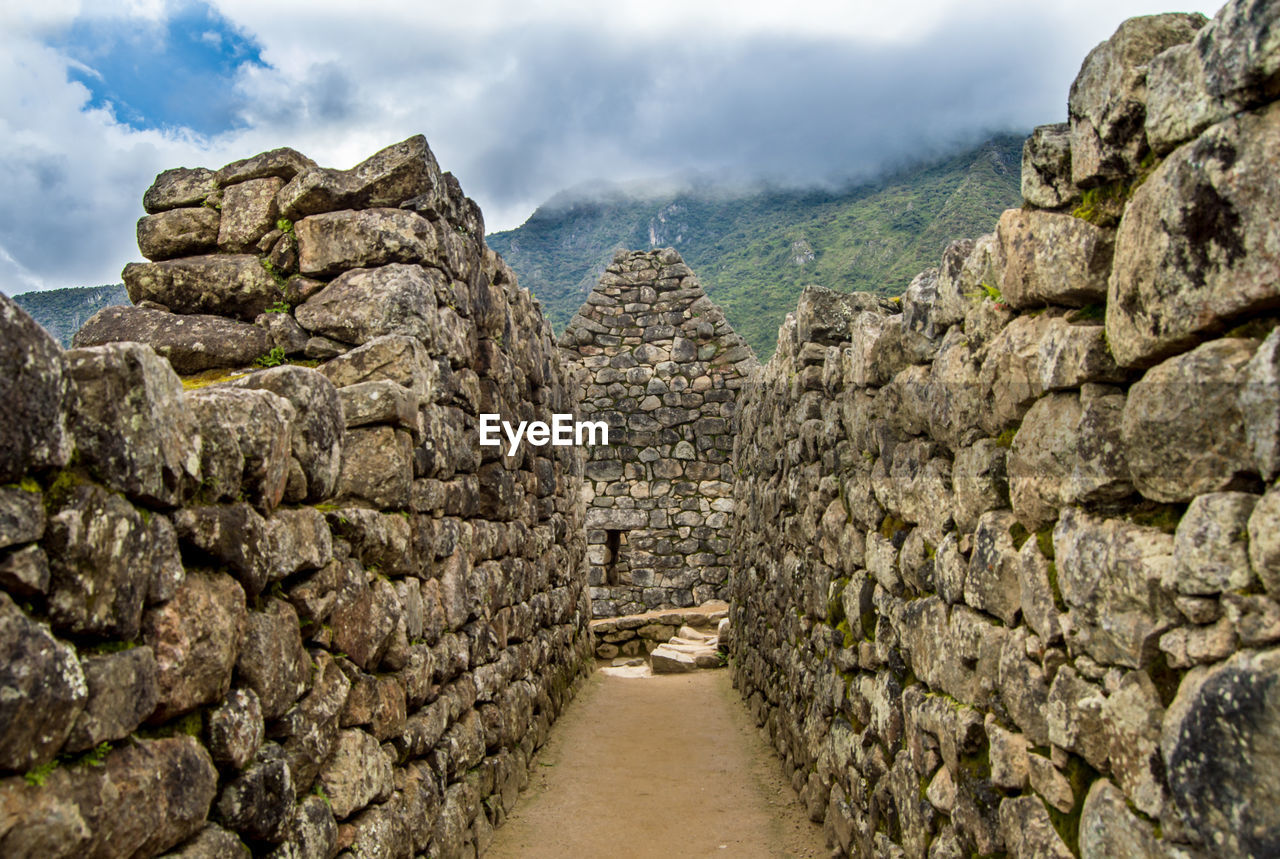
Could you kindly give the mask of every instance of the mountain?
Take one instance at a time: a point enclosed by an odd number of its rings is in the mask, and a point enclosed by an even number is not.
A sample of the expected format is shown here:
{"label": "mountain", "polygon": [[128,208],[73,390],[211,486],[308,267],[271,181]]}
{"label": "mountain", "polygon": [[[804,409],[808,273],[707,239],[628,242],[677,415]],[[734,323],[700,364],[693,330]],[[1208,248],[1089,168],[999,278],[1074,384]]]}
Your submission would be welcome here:
{"label": "mountain", "polygon": [[13,300],[37,321],[65,348],[69,348],[73,336],[86,321],[103,307],[130,304],[127,292],[123,284],[114,284],[92,287],[76,287],[26,293],[14,296]]}
{"label": "mountain", "polygon": [[544,204],[521,227],[487,236],[488,244],[502,255],[541,302],[557,331],[562,331],[594,285],[617,248],[676,247],[736,329],[764,360],[772,353],[778,327],[806,284],[898,296],[920,270],[936,265],[945,246],[952,238],[989,233],[1002,210],[1020,204],[1021,137],[1002,136],[945,159],[899,171],[873,182],[836,190],[767,188],[751,192],[736,192],[704,186],[673,190],[608,189],[594,194],[561,194]]}

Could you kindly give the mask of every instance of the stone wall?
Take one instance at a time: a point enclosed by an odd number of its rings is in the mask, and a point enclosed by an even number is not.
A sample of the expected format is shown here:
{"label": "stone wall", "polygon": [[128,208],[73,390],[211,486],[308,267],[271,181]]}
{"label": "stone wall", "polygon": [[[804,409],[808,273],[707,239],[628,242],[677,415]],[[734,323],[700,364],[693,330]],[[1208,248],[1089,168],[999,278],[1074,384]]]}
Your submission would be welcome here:
{"label": "stone wall", "polygon": [[562,336],[560,345],[567,361],[578,367],[579,419],[606,421],[610,428],[609,444],[588,447],[584,486],[592,607],[597,618],[631,614],[662,607],[684,607],[723,597],[726,589],[733,474],[730,462],[736,398],[746,376],[758,366],[750,347],[735,333],[674,249],[645,252],[619,252]]}
{"label": "stone wall", "polygon": [[548,324],[504,263],[485,247],[479,212],[416,136],[347,171],[322,169],[292,150],[273,151],[219,169],[166,171],[147,192],[138,245],[151,262],[127,266],[124,277],[136,307],[107,308],[90,321],[65,353],[10,300],[0,301],[0,686],[0,853],[7,857],[224,856],[469,856],[483,850],[527,780],[527,764],[591,662],[579,452],[569,447],[526,447],[508,458],[478,445],[476,416],[484,411],[533,420],[572,410],[571,390]]}
{"label": "stone wall", "polygon": [[1259,856],[1280,854],[1280,647],[1280,319],[1280,200],[1279,5],[1235,0],[1210,23],[1200,16],[1168,15],[1130,20],[1087,57],[1069,95],[1069,123],[1036,129],[1024,149],[1024,208],[1005,212],[993,234],[954,244],[896,300],[808,290],[781,330],[778,351],[740,400],[732,593],[734,679],[782,757],[812,816],[842,853],[861,856]]}

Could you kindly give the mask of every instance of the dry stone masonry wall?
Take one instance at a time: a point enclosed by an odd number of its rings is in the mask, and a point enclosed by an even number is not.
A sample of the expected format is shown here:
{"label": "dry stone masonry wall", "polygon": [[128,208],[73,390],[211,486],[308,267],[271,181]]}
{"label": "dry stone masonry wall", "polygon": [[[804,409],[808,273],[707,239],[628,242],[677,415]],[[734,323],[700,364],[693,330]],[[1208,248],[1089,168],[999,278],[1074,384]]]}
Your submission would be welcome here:
{"label": "dry stone masonry wall", "polygon": [[481,453],[476,416],[487,411],[532,420],[572,410],[572,389],[539,306],[484,242],[480,214],[416,136],[347,171],[327,170],[286,148],[212,170],[167,170],[147,192],[138,245],[151,262],[129,265],[124,278],[136,307],[108,308],[91,320],[65,354],[16,304],[0,301],[0,686],[0,856],[197,857],[462,856],[482,852],[526,781],[530,758],[591,662],[579,453],[572,447],[525,447],[512,456]]}
{"label": "dry stone masonry wall", "polygon": [[1005,212],[993,234],[955,243],[895,301],[809,289],[781,330],[777,353],[740,400],[732,593],[734,678],[778,750],[809,810],[841,853],[859,856],[1260,857],[1280,854],[1280,487],[1280,170],[1280,3],[1234,0],[1214,17],[1163,15],[1130,20],[1087,57],[1069,95],[1069,123],[1037,129],[1025,146],[1022,208]]}
{"label": "dry stone masonry wall", "polygon": [[758,366],[750,347],[734,332],[675,249],[619,253],[564,332],[560,344],[566,360],[578,368],[579,419],[609,423],[609,443],[588,448],[584,487],[592,607],[597,618],[633,614],[658,608],[685,607],[724,597],[727,588],[733,476],[731,462],[736,399],[746,377]]}

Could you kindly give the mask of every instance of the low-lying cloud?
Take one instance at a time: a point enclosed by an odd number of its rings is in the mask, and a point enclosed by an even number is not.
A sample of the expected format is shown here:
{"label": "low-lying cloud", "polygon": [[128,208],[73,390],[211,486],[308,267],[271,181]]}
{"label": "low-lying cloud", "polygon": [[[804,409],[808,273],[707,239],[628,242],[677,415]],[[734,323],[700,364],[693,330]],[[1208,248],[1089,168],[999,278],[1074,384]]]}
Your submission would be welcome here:
{"label": "low-lying cloud", "polygon": [[[1051,2],[920,0],[899,3],[891,19],[882,4],[793,3],[787,17],[745,4],[673,4],[663,0],[605,5],[568,0],[527,6],[511,19],[510,4],[479,3],[437,15],[423,5],[227,1],[213,6],[188,1],[80,11],[52,8],[0,28],[0,292],[114,282],[122,265],[137,256],[133,233],[143,191],[160,169],[181,164],[214,166],[271,147],[290,144],[323,163],[344,167],[409,134],[425,132],[441,163],[483,207],[490,230],[514,227],[538,204],[564,188],[595,180],[623,182],[695,172],[741,183],[822,184],[865,176],[998,133],[1065,119],[1066,91],[1085,53],[1129,15],[1161,10],[1158,0]],[[160,71],[125,81],[110,33]],[[129,25],[168,35],[163,45],[125,37]],[[104,33],[96,53],[77,49],[76,32]]]}

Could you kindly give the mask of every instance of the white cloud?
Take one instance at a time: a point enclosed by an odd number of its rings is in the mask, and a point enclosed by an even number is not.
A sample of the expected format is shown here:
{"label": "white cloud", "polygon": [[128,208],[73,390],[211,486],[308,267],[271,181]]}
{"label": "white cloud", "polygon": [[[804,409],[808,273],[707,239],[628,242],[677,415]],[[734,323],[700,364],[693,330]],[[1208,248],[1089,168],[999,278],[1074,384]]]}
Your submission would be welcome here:
{"label": "white cloud", "polygon": [[1168,0],[968,0],[742,2],[738,0],[665,0],[427,3],[351,3],[344,0],[219,0],[217,9],[260,43],[267,68],[246,66],[235,86],[244,98],[244,128],[213,136],[131,129],[103,110],[87,109],[88,91],[66,77],[72,61],[46,45],[78,15],[136,15],[153,22],[167,13],[164,0],[87,4],[45,0],[4,11],[0,25],[0,283],[3,292],[115,281],[124,262],[137,258],[133,232],[142,194],[156,172],[171,166],[218,165],[274,146],[291,145],[323,163],[343,168],[412,133],[425,132],[440,161],[483,206],[490,229],[514,226],[545,198],[565,187],[594,178],[629,180],[697,170],[807,182],[862,170],[998,129],[1064,120],[1067,88],[1086,52],[1130,15],[1162,11]]}

